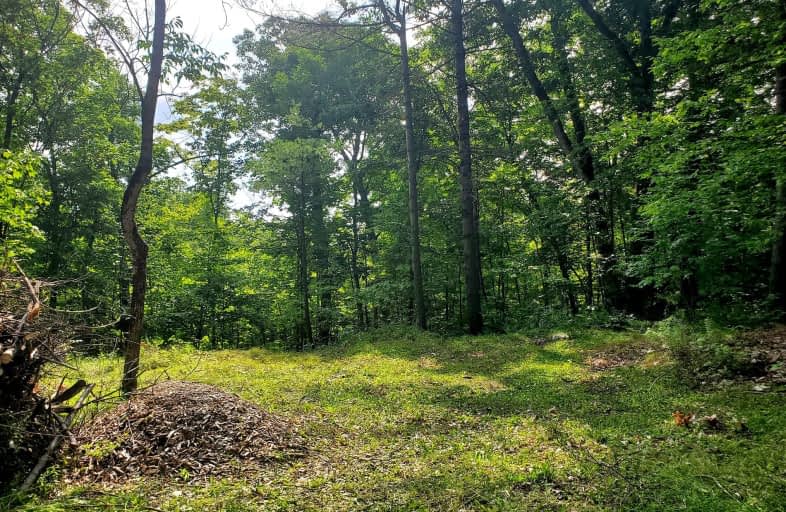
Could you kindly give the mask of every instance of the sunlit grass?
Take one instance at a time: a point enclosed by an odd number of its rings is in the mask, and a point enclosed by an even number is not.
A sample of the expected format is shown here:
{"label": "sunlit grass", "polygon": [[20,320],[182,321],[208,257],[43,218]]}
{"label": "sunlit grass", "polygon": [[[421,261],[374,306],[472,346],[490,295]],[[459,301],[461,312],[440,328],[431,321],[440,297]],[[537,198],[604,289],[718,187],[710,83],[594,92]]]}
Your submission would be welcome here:
{"label": "sunlit grass", "polygon": [[[419,334],[406,328],[369,332],[346,344],[303,353],[263,350],[200,352],[185,346],[167,350],[146,346],[143,352],[142,387],[164,378],[191,380],[216,385],[292,420],[305,435],[312,452],[304,459],[273,465],[243,478],[216,481],[144,480],[110,488],[79,488],[58,482],[58,471],[53,471],[23,510],[74,510],[88,505],[91,510],[245,510],[691,510],[701,511],[782,510],[786,507],[786,415],[781,394],[753,394],[742,385],[711,392],[694,391],[681,383],[659,342],[633,333],[590,331],[540,346],[521,335],[448,338]],[[597,373],[584,364],[589,353],[634,343],[652,346],[659,364],[634,361],[623,367]],[[744,421],[751,432],[712,432],[675,426],[671,415],[676,409]],[[102,356],[72,361],[85,378],[107,391],[119,382],[120,362],[116,357]]]}

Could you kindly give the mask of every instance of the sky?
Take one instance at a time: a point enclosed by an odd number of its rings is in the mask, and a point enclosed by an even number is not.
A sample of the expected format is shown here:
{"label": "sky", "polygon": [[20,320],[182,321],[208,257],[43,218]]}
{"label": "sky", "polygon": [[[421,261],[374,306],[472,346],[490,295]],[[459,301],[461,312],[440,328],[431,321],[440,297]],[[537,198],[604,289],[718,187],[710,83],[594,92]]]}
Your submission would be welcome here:
{"label": "sky", "polygon": [[[178,17],[183,21],[183,31],[193,37],[194,41],[217,55],[227,54],[226,63],[231,65],[237,62],[232,39],[247,29],[252,30],[264,20],[264,12],[282,16],[295,16],[299,14],[313,15],[335,6],[335,2],[314,0],[248,0],[258,12],[254,12],[239,6],[239,0],[168,0],[167,19]],[[171,100],[170,96],[159,98],[157,110],[157,120],[166,122],[171,119],[171,110],[168,104]],[[176,91],[167,91],[181,94],[185,92],[182,87]]]}
{"label": "sky", "polygon": [[[169,0],[167,18],[180,17],[183,22],[183,31],[193,37],[194,41],[218,55],[228,54],[226,62],[230,65],[237,62],[232,39],[246,29],[253,30],[255,26],[264,20],[264,12],[282,16],[313,15],[337,6],[335,2],[312,0],[255,0],[255,7],[259,12],[252,12],[239,6],[237,0]],[[261,203],[274,215],[281,215],[285,213],[270,205],[270,200],[257,193],[253,193],[242,185],[232,199],[232,207],[239,208]],[[168,96],[159,98],[156,117],[157,122],[165,122],[173,117],[169,104],[173,98]],[[185,177],[189,173],[184,167],[171,170],[174,175]],[[181,94],[188,91],[181,89],[176,92]],[[175,136],[175,141],[184,142],[179,137]]]}
{"label": "sky", "polygon": [[[254,13],[239,6],[237,0],[170,0],[168,17],[180,17],[184,23],[183,30],[194,37],[195,41],[217,54],[229,53],[229,63],[234,62],[234,46],[231,40],[245,29],[252,29],[265,18],[262,14]],[[335,6],[335,2],[312,0],[256,0],[255,6],[259,11],[283,16],[301,14],[313,15]]]}

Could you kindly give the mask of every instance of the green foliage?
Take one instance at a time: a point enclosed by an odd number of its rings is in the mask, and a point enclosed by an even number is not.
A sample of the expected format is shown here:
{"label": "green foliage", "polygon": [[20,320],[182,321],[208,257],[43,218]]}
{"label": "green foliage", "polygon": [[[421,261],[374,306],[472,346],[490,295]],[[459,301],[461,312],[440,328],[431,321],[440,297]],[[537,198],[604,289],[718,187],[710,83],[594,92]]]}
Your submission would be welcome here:
{"label": "green foliage", "polygon": [[[777,201],[776,183],[786,181],[786,123],[774,109],[775,81],[784,62],[783,13],[771,1],[631,2],[594,5],[595,19],[577,2],[522,2],[503,2],[520,26],[523,41],[556,118],[546,116],[491,3],[465,2],[467,65],[472,92],[471,133],[482,259],[484,316],[490,331],[508,332],[566,324],[617,327],[674,314],[732,325],[751,325],[783,315],[774,305],[772,253],[782,235],[783,204]],[[398,49],[383,30],[377,9],[359,9],[339,19],[271,19],[236,38],[239,61],[232,74],[226,64],[182,33],[183,20],[171,19],[167,25],[165,79],[192,85],[187,95],[173,104],[173,118],[159,128],[149,197],[142,200],[142,231],[151,248],[147,336],[216,348],[247,345],[302,346],[306,308],[314,315],[312,333],[328,342],[374,326],[413,320],[406,165]],[[26,147],[37,152],[36,177],[8,186],[29,198],[28,207],[3,206],[27,219],[6,242],[8,254],[27,254],[31,273],[67,283],[46,298],[52,306],[92,311],[104,324],[128,309],[129,260],[116,224],[121,194],[138,152],[138,96],[112,55],[103,52],[93,26],[74,31],[76,20],[59,2],[16,0],[2,7],[0,78],[4,144],[27,163]],[[466,320],[457,164],[452,50],[446,21],[429,2],[413,4],[409,18],[420,27],[411,50],[423,273],[429,326],[440,333],[460,332]],[[98,2],[90,4],[122,41],[135,42],[143,63],[149,46]],[[583,183],[572,160],[581,153],[592,157],[595,179]],[[574,144],[568,154],[554,139],[555,118]],[[48,204],[39,203],[35,184],[48,192]]]}
{"label": "green foliage", "polygon": [[689,323],[671,318],[660,323],[649,332],[660,337],[668,344],[678,363],[678,371],[685,381],[695,386],[727,385],[731,382],[746,378],[757,378],[761,380],[771,372],[779,369],[777,359],[774,355],[778,349],[777,332],[768,330],[748,331],[723,327],[709,319],[705,319],[702,323]]}
{"label": "green foliage", "polygon": [[9,259],[22,255],[28,255],[32,252],[31,241],[42,238],[41,232],[33,223],[36,212],[47,204],[48,195],[37,177],[40,161],[35,155],[28,152],[14,153],[5,149],[0,155],[0,241],[2,253],[2,266],[6,265]]}

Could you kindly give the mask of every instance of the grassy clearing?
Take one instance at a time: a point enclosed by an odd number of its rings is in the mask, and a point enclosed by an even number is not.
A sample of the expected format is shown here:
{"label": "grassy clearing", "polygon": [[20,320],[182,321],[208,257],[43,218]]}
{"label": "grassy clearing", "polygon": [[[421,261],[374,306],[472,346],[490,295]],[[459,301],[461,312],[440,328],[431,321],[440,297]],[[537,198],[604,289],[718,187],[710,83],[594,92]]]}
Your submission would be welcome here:
{"label": "grassy clearing", "polygon": [[[298,423],[313,451],[295,462],[274,464],[257,473],[216,481],[146,479],[112,487],[78,487],[64,483],[57,470],[52,470],[20,510],[163,510],[167,511],[338,510],[659,510],[734,511],[786,510],[786,412],[782,390],[755,394],[746,383],[710,391],[695,390],[682,383],[658,339],[638,334],[590,331],[540,346],[521,335],[449,338],[391,329],[367,334],[346,345],[301,354],[262,350],[203,352],[146,348],[143,385],[163,376],[217,385]],[[103,357],[76,362],[89,378],[110,387],[119,380],[119,360]],[[727,426],[721,431],[676,426],[671,414],[678,410],[699,416],[717,414]],[[626,364],[605,370],[592,369],[592,358],[615,356]],[[624,358],[631,346],[652,350],[642,357]]]}

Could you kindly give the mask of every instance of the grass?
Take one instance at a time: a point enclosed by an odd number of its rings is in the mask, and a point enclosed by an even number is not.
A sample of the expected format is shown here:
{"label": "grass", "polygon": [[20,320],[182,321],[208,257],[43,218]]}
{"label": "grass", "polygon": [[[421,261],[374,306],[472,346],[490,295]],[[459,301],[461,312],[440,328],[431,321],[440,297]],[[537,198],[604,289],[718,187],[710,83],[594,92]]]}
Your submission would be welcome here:
{"label": "grass", "polygon": [[[110,487],[69,485],[54,467],[41,482],[37,494],[26,497],[20,511],[110,510],[221,511],[291,510],[452,511],[564,510],[569,511],[621,510],[770,511],[786,509],[786,411],[783,392],[753,393],[749,384],[735,384],[720,390],[697,390],[684,385],[657,338],[634,333],[586,331],[541,347],[522,335],[445,338],[404,329],[388,329],[364,334],[346,345],[302,353],[263,350],[200,352],[183,348],[164,350],[145,347],[143,385],[163,376],[217,385],[298,423],[312,450],[307,457],[230,479],[206,481],[144,479]],[[647,357],[614,369],[594,372],[585,361],[595,353],[622,351],[631,346],[652,347]],[[88,379],[110,389],[119,379],[119,361],[109,356],[75,361]],[[699,416],[717,414],[728,427],[721,431],[676,426],[671,414],[679,409]]]}

